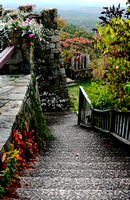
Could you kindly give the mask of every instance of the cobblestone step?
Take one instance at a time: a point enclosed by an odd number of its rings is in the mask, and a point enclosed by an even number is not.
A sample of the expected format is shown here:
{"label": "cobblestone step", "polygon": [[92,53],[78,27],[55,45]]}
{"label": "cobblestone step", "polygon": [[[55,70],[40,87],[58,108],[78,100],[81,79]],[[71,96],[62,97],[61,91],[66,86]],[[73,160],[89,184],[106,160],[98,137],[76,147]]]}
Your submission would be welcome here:
{"label": "cobblestone step", "polygon": [[128,170],[129,172],[130,166],[129,162],[109,162],[111,163],[106,162],[102,162],[94,163],[96,162],[90,163],[85,163],[78,161],[80,162],[60,162],[62,161],[56,162],[50,162],[52,161],[48,162],[44,161],[45,162],[40,162],[36,163],[36,167],[40,168],[53,169],[69,170],[73,169],[90,170],[90,169],[95,170],[100,169],[98,170],[108,169],[112,170],[113,168],[117,170]]}
{"label": "cobblestone step", "polygon": [[25,200],[29,199],[34,200],[128,200],[129,198],[129,192],[128,190],[120,191],[119,189],[112,191],[114,190],[97,190],[99,189],[93,190],[88,190],[90,189],[82,190],[68,190],[50,189],[29,189],[23,188],[25,189],[19,189],[19,200]]}
{"label": "cobblestone step", "polygon": [[[18,191],[19,199],[50,200],[52,199],[59,200],[120,200],[120,199],[127,200],[129,199],[130,178],[130,167],[129,163],[130,158],[128,152],[129,152],[126,146],[123,146],[118,142],[114,140],[107,135],[80,127],[76,125],[77,121],[77,116],[73,113],[57,113],[53,114],[46,114],[47,122],[49,126],[49,130],[56,138],[56,140],[50,142],[46,151],[41,152],[41,154],[38,158],[34,169],[27,170],[21,179],[22,187],[17,190]],[[28,183],[28,187],[25,187],[26,183]]]}
{"label": "cobblestone step", "polygon": [[106,156],[102,155],[97,157],[97,154],[93,153],[89,155],[86,155],[82,154],[79,156],[77,156],[77,155],[73,153],[74,154],[70,153],[66,153],[66,155],[65,153],[63,157],[63,154],[56,155],[54,156],[53,154],[49,156],[49,155],[44,157],[42,162],[42,163],[47,162],[73,162],[90,163],[111,162],[127,162],[129,161],[129,157],[120,157],[116,155],[114,155]]}
{"label": "cobblestone step", "polygon": [[32,189],[40,188],[45,189],[59,189],[83,190],[89,189],[92,190],[119,190],[117,189],[124,190],[129,190],[130,188],[130,182],[129,178],[122,178],[124,179],[118,178],[78,178],[73,178],[57,177],[53,178],[47,177],[22,177],[21,180],[21,184],[24,188],[25,183],[28,183],[29,187]]}
{"label": "cobblestone step", "polygon": [[53,169],[39,168],[37,169],[31,169],[26,172],[23,176],[30,177],[35,177],[39,176],[44,177],[49,177],[54,178],[54,177],[77,178],[83,178],[81,177],[88,178],[110,178],[108,177],[115,178],[128,178],[130,175],[130,171],[126,170],[106,169],[93,169],[95,170],[89,169],[75,169],[67,170]]}

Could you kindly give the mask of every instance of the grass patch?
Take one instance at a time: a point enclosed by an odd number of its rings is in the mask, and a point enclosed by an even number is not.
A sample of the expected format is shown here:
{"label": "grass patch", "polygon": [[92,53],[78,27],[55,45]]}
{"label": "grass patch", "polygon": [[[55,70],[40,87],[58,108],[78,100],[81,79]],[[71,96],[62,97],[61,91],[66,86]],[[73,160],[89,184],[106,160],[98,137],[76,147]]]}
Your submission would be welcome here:
{"label": "grass patch", "polygon": [[79,86],[82,86],[85,90],[86,92],[89,86],[90,86],[90,82],[77,82],[77,85],[75,86],[70,86],[68,87],[70,100],[72,109],[75,113],[76,112],[78,111],[79,97]]}
{"label": "grass patch", "polygon": [[108,109],[112,109],[113,107],[113,105],[108,88],[109,87],[102,82],[102,81],[94,79],[93,78],[91,82],[77,82],[77,86],[69,87],[68,87],[70,99],[72,110],[73,108],[74,112],[78,111],[79,93],[79,86],[82,86],[87,94],[93,105],[93,107],[101,110]]}

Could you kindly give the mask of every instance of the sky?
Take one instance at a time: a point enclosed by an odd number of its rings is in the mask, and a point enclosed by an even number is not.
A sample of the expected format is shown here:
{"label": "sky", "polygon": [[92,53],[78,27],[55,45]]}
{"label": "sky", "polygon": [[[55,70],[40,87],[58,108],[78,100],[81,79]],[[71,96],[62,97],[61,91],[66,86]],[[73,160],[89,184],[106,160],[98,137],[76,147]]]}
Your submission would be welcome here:
{"label": "sky", "polygon": [[50,8],[54,7],[58,8],[69,7],[67,8],[80,6],[91,7],[91,6],[95,7],[112,6],[114,4],[116,6],[120,3],[121,3],[121,7],[126,7],[126,0],[21,0],[0,0],[0,4],[2,4],[4,8],[10,8],[7,6],[11,6],[11,8],[13,8],[12,6],[16,6],[18,7],[19,5],[36,4],[36,7],[42,6],[44,8]]}

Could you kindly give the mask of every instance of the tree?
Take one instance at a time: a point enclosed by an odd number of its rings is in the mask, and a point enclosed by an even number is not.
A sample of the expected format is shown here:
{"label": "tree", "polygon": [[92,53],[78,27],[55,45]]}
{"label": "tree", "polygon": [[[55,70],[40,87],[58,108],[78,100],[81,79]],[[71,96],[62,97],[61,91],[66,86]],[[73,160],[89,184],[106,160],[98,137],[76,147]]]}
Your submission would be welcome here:
{"label": "tree", "polygon": [[[97,48],[102,49],[102,52],[107,55],[108,61],[110,67],[106,70],[105,74],[106,80],[108,83],[109,88],[110,92],[110,97],[112,100],[116,109],[121,109],[125,110],[129,108],[130,106],[129,101],[130,103],[129,90],[125,86],[130,80],[130,39],[129,41],[130,35],[130,21],[128,18],[129,15],[124,14],[125,9],[121,10],[120,9],[120,4],[116,9],[114,6],[109,9],[105,6],[106,12],[102,12],[102,14],[105,14],[105,17],[101,17],[99,18],[103,21],[98,25],[98,30],[101,37],[100,40],[97,40],[97,44],[94,46]],[[128,8],[127,11],[128,13]]]}

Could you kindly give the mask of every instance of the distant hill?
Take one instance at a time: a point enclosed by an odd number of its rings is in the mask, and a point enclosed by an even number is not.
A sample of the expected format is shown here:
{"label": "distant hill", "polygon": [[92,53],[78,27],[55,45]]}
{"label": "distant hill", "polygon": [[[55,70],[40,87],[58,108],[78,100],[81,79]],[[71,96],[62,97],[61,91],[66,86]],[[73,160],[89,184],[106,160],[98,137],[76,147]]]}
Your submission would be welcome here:
{"label": "distant hill", "polygon": [[73,8],[69,9],[59,9],[59,14],[62,18],[66,18],[67,19],[66,23],[72,24],[84,29],[85,30],[90,31],[94,28],[96,28],[96,23],[100,23],[99,16],[101,16],[101,12],[103,11],[103,8],[98,8],[88,7],[90,8],[84,7],[78,7],[80,8],[71,9]]}
{"label": "distant hill", "polygon": [[[104,11],[103,7],[78,7],[72,8],[73,7],[69,8],[59,8],[58,13],[61,17],[61,18],[65,18],[67,19],[66,23],[75,25],[81,28],[90,32],[91,32],[93,28],[96,28],[96,23],[99,23],[100,21],[99,17],[101,16],[101,12]],[[120,7],[123,8],[125,7]]]}

